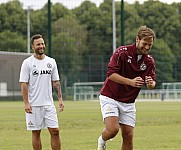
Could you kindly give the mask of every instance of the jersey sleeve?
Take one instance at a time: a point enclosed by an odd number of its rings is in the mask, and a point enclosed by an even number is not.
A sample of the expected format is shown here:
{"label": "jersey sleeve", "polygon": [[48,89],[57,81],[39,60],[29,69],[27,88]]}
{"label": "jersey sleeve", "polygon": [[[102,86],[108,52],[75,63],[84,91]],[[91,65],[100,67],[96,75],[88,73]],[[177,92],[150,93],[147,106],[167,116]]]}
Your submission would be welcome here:
{"label": "jersey sleeve", "polygon": [[109,76],[114,73],[118,73],[119,74],[121,66],[121,61],[123,54],[124,56],[124,50],[123,52],[122,48],[118,48],[114,53],[110,59],[110,61],[108,65],[107,77],[108,76]]}
{"label": "jersey sleeve", "polygon": [[151,58],[151,62],[148,69],[149,71],[148,76],[151,76],[154,81],[157,82],[156,79],[156,69],[155,62],[153,58]]}
{"label": "jersey sleeve", "polygon": [[60,80],[57,66],[56,62],[53,58],[53,62],[54,66],[53,64],[54,67],[52,71],[52,81],[55,81]]}
{"label": "jersey sleeve", "polygon": [[28,84],[29,81],[30,71],[28,63],[26,60],[24,60],[21,67],[20,71],[20,75],[19,82],[27,82]]}

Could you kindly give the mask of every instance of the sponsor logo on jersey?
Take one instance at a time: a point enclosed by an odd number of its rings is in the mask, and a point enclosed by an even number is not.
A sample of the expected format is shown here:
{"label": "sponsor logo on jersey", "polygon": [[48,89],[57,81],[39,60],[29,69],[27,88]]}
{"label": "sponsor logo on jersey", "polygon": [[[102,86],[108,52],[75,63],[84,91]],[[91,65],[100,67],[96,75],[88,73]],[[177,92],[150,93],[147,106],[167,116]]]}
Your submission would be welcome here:
{"label": "sponsor logo on jersey", "polygon": [[38,76],[39,75],[39,71],[35,69],[34,69],[32,73],[34,77]]}
{"label": "sponsor logo on jersey", "polygon": [[51,70],[41,70],[39,74],[39,71],[35,69],[35,71],[34,69],[32,73],[34,77],[38,77],[36,76],[46,74],[51,74]]}
{"label": "sponsor logo on jersey", "polygon": [[40,75],[45,74],[51,74],[51,70],[41,70]]}
{"label": "sponsor logo on jersey", "polygon": [[128,58],[127,62],[130,63],[131,63],[132,56],[128,56]]}

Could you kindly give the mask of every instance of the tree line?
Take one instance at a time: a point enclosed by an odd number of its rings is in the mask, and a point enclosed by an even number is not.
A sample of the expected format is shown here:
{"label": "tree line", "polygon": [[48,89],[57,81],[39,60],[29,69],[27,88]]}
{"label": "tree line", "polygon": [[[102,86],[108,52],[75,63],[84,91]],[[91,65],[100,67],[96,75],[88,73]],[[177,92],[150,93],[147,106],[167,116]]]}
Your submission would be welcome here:
{"label": "tree line", "polygon": [[[62,79],[66,85],[71,86],[72,83],[77,82],[87,82],[104,81],[106,74],[107,64],[112,53],[113,42],[112,21],[112,0],[104,0],[104,2],[98,7],[93,3],[89,1],[85,1],[79,6],[73,9],[68,9],[60,3],[52,4],[51,7],[52,31],[52,56],[56,59]],[[135,37],[138,29],[142,24],[152,28],[156,33],[156,40],[152,48],[151,53],[156,62],[158,86],[159,88],[162,82],[175,82],[181,81],[181,71],[180,67],[181,53],[180,45],[181,41],[181,3],[174,3],[170,5],[157,1],[150,0],[141,4],[138,2],[131,4],[124,2],[125,44],[131,44],[135,42]],[[27,52],[27,10],[23,9],[22,4],[18,1],[9,1],[11,2],[4,3],[0,5],[0,51],[23,52]],[[48,48],[48,4],[46,4],[42,9],[30,11],[30,27],[31,35],[38,33],[43,35]],[[121,2],[115,2],[116,10],[116,43],[117,47],[121,45]]]}

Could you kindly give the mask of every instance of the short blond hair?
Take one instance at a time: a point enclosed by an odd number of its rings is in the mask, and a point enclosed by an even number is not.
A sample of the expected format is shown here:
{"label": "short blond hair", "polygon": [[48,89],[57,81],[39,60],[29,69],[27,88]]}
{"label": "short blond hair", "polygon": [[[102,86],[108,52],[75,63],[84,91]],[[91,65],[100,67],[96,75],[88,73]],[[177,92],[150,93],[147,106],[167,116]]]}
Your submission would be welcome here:
{"label": "short blond hair", "polygon": [[138,30],[138,34],[137,35],[140,40],[143,38],[153,38],[153,41],[156,37],[156,36],[153,30],[145,25],[143,26],[141,26]]}

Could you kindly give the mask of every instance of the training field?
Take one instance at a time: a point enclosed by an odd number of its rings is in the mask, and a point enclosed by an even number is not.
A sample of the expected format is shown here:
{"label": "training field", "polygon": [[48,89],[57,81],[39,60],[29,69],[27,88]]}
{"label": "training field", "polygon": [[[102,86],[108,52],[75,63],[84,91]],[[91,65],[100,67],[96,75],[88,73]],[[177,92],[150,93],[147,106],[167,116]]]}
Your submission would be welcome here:
{"label": "training field", "polygon": [[[181,102],[136,102],[137,112],[137,123],[135,128],[134,145],[134,150],[181,150]],[[103,127],[102,118],[100,111],[99,101],[80,101],[76,102],[70,101],[65,101],[65,108],[64,112],[58,114],[60,127],[60,131],[62,143],[62,150],[96,150],[97,144],[97,139],[100,134]],[[20,101],[16,102],[6,102],[2,101],[4,102],[0,102],[0,150],[32,150],[31,141],[31,131],[26,131],[25,122],[25,117],[24,113],[23,102]],[[122,140],[120,133],[113,139],[108,141],[108,145],[107,150],[120,150],[120,144]],[[42,130],[42,140],[43,150],[51,150],[50,145],[49,135],[47,130]],[[55,103],[56,107],[58,104],[56,101]]]}

